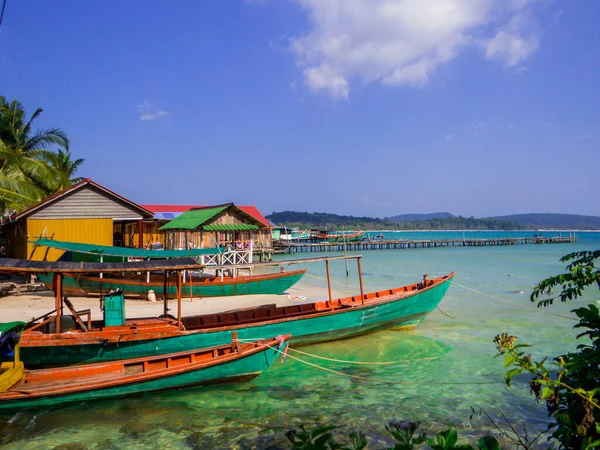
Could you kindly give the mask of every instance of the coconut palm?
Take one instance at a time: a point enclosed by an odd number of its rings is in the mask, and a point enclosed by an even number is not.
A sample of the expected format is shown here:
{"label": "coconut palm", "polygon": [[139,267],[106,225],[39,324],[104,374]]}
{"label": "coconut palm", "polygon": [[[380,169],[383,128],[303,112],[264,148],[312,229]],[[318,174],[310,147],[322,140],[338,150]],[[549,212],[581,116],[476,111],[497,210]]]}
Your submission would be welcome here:
{"label": "coconut palm", "polygon": [[73,161],[71,158],[71,154],[69,150],[58,150],[55,157],[56,162],[52,161],[51,163],[55,168],[64,173],[67,177],[69,184],[73,184],[78,182],[84,179],[83,177],[74,177],[80,165],[84,162],[84,158],[80,158]]}
{"label": "coconut palm", "polygon": [[[51,128],[32,132],[32,123],[42,112],[42,108],[37,108],[28,120],[22,105],[16,99],[11,102],[7,101],[5,97],[0,96],[0,207],[19,209],[40,201],[52,194],[70,185],[70,178],[82,161],[78,160],[71,163],[69,149],[69,141],[65,133],[60,128]],[[51,150],[53,146],[58,146],[62,155]],[[70,172],[60,169],[65,165]]]}
{"label": "coconut palm", "polygon": [[32,134],[31,129],[32,122],[43,112],[42,108],[37,108],[30,118],[26,121],[26,115],[21,103],[16,100],[16,99],[9,103],[4,96],[0,96],[0,139],[7,145],[12,146],[28,156],[34,156],[36,152],[47,151],[54,145],[67,150],[69,149],[69,141],[65,133],[60,128],[51,128],[44,130],[39,130]]}

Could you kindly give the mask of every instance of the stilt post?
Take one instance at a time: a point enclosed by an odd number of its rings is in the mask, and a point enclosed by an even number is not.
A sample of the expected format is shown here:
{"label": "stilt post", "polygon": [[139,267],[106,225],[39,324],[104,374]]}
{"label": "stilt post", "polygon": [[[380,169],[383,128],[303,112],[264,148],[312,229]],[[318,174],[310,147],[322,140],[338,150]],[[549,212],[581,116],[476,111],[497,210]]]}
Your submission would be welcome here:
{"label": "stilt post", "polygon": [[325,262],[326,267],[327,279],[328,289],[329,299],[330,303],[332,300],[331,281],[329,266],[329,262],[327,259]]}
{"label": "stilt post", "polygon": [[164,274],[163,289],[164,309],[164,314],[165,318],[168,314],[168,297],[167,293],[168,283],[168,271],[165,270]]}
{"label": "stilt post", "polygon": [[55,333],[61,333],[61,323],[62,301],[62,287],[63,273],[54,273],[54,277],[53,282],[55,290],[55,304],[56,312]]}
{"label": "stilt post", "polygon": [[182,276],[181,271],[177,271],[177,283],[176,288],[177,292],[178,312],[178,327],[181,328],[182,322],[182,294],[181,290],[182,284]]}
{"label": "stilt post", "polygon": [[361,302],[364,306],[364,299],[365,301],[363,282],[361,266],[361,258],[359,257],[358,256],[357,261],[358,271],[360,288],[361,298]]}

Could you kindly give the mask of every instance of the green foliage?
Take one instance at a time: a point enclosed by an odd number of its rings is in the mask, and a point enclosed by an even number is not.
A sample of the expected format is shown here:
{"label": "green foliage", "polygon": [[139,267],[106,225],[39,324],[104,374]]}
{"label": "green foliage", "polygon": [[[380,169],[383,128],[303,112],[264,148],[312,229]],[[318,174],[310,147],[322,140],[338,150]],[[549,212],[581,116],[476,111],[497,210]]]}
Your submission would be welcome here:
{"label": "green foliage", "polygon": [[488,217],[491,219],[498,219],[511,221],[529,229],[560,229],[571,230],[575,229],[584,230],[596,230],[600,229],[600,217],[596,216],[590,216],[570,214],[542,213],[530,213],[528,214],[518,214],[502,216]]}
{"label": "green foliage", "polygon": [[[57,128],[33,131],[32,126],[33,122],[43,111],[39,107],[28,120],[23,107],[16,99],[10,102],[0,95],[0,205],[1,213],[11,210],[21,210],[44,199],[58,191],[70,186],[74,180],[71,176],[83,160],[72,161],[69,150],[69,141],[64,132]],[[58,147],[58,152],[54,151],[51,147]]]}
{"label": "green foliage", "polygon": [[[560,442],[561,448],[574,448],[587,449],[600,447],[600,405],[598,399],[600,392],[600,311],[595,304],[573,310],[579,320],[575,327],[583,331],[576,337],[585,341],[577,346],[576,351],[559,356],[553,361],[548,363],[546,359],[536,361],[522,350],[527,346],[517,343],[517,338],[504,333],[495,337],[498,353],[505,356],[506,381],[509,386],[513,377],[524,372],[532,375],[530,382],[531,391],[537,400],[545,402],[549,414],[555,421],[550,425],[553,430],[552,438]],[[557,296],[545,299],[539,302],[538,306],[548,306],[557,298],[564,302],[581,296],[585,288],[594,285],[600,289],[600,273],[595,267],[595,262],[600,256],[600,250],[571,253],[562,258],[563,262],[572,262],[566,267],[567,272],[541,281],[535,288],[531,296],[532,301],[560,286],[560,291]]]}
{"label": "green foliage", "polygon": [[353,229],[390,230],[474,230],[513,230],[524,229],[520,225],[509,221],[494,219],[484,219],[466,218],[461,216],[455,217],[434,218],[427,220],[419,220],[398,222],[388,218],[384,219],[365,217],[343,216],[332,214],[284,211],[286,212],[275,212],[265,217],[272,222],[292,228],[297,227],[303,229],[327,229],[338,230],[343,226],[346,230]]}
{"label": "green foliage", "polygon": [[[421,422],[397,420],[393,419],[385,427],[394,439],[395,445],[388,450],[410,450],[423,447],[424,442],[433,450],[476,450],[473,446],[466,444],[457,444],[458,436],[454,426],[439,432],[432,438],[428,438],[425,432],[416,434]],[[289,430],[286,435],[292,444],[292,450],[331,450],[335,449],[346,450],[361,450],[367,448],[367,439],[363,433],[354,431],[349,435],[350,447],[345,447],[338,443],[331,432],[337,427],[329,426],[316,428],[311,432],[301,425],[300,430]],[[477,448],[481,450],[500,450],[499,443],[495,437],[489,436],[483,436],[477,440]]]}
{"label": "green foliage", "polygon": [[412,450],[416,446],[426,441],[426,433],[415,434],[420,425],[420,422],[403,421],[395,420],[391,420],[385,428],[393,437],[396,443],[395,447],[392,447],[396,450]]}
{"label": "green foliage", "polygon": [[353,432],[350,437],[352,443],[358,447],[344,447],[336,442],[331,431],[337,426],[325,426],[316,428],[311,431],[307,430],[304,426],[300,426],[300,431],[292,430],[288,431],[286,435],[292,444],[292,450],[333,450],[337,449],[350,450],[360,450],[366,447],[366,440],[364,436]]}
{"label": "green foliage", "polygon": [[558,295],[541,300],[537,306],[546,306],[551,305],[557,297],[563,302],[577,298],[582,295],[585,288],[595,284],[600,290],[600,270],[595,267],[595,262],[600,256],[600,250],[590,251],[574,252],[563,257],[560,261],[563,262],[573,261],[566,268],[567,272],[542,280],[533,290],[530,298],[532,302],[545,294],[550,295],[553,289],[560,286],[560,291]]}

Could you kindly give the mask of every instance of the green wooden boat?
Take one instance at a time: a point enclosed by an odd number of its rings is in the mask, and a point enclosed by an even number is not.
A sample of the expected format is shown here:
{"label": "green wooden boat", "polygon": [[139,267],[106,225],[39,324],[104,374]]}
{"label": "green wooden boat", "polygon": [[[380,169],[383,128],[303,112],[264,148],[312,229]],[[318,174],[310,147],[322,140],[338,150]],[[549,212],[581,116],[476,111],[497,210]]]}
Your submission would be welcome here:
{"label": "green wooden boat", "polygon": [[323,341],[347,338],[387,328],[412,328],[422,321],[439,304],[453,280],[454,273],[445,276],[393,289],[319,302],[280,307],[273,305],[253,309],[198,316],[182,317],[180,326],[175,318],[151,318],[126,320],[120,325],[106,326],[106,322],[95,320],[85,332],[71,316],[63,316],[62,320],[69,320],[62,326],[68,333],[54,333],[52,318],[43,326],[32,329],[32,323],[21,339],[21,356],[28,366],[43,367],[124,359],[152,355],[158,355],[223,344],[232,340],[232,333],[237,332],[241,339],[253,339],[290,332],[292,345],[300,345]]}
{"label": "green wooden boat", "polygon": [[[185,297],[220,297],[240,295],[275,294],[282,294],[299,281],[305,273],[306,269],[300,270],[254,275],[233,277],[229,276],[212,276],[194,277],[188,276],[181,286],[181,294]],[[126,297],[147,298],[151,289],[157,298],[162,298],[165,288],[163,276],[143,274],[139,275],[128,275],[120,277],[101,277],[97,275],[80,274],[76,275],[64,275],[64,293],[68,295],[97,295],[121,288]],[[38,273],[38,277],[48,288],[52,290],[52,273]],[[177,288],[172,281],[166,286],[168,298],[176,298]]]}
{"label": "green wooden boat", "polygon": [[270,366],[278,355],[285,352],[284,344],[290,337],[286,335],[272,339],[253,342],[241,342],[237,340],[227,345],[149,357],[144,357],[118,361],[47,369],[25,370],[21,378],[8,388],[0,392],[0,410],[19,410],[30,408],[54,406],[58,404],[126,396],[146,392],[205,385],[249,381],[257,376]]}

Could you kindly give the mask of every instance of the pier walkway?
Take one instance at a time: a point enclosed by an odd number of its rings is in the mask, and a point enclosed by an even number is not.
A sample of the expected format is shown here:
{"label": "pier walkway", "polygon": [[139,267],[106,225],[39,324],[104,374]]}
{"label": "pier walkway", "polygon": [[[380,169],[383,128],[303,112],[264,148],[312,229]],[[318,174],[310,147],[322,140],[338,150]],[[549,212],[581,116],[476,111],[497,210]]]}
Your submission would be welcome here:
{"label": "pier walkway", "polygon": [[576,242],[577,238],[570,236],[543,237],[538,236],[523,237],[472,239],[444,239],[410,240],[405,239],[393,240],[379,240],[348,242],[289,243],[287,242],[274,245],[274,252],[279,254],[284,253],[311,252],[319,252],[324,251],[328,252],[351,251],[403,249],[449,247],[480,247],[513,245],[536,244],[548,244],[571,243]]}

